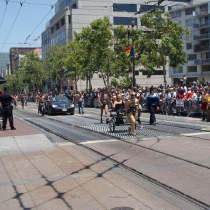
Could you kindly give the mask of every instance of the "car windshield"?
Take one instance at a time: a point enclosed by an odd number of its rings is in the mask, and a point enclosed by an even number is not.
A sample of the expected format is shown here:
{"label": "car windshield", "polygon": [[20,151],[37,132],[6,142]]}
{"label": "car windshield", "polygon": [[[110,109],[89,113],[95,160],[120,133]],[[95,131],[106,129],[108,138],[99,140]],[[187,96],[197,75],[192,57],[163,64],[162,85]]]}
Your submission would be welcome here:
{"label": "car windshield", "polygon": [[50,100],[52,102],[69,102],[68,98],[64,96],[58,96],[56,97],[51,97]]}

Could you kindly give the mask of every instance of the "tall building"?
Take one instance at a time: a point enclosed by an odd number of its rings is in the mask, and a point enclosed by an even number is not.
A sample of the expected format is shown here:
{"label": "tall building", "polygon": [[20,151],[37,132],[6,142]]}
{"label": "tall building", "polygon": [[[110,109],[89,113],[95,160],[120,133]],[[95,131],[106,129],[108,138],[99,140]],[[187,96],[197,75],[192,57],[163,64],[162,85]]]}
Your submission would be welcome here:
{"label": "tall building", "polygon": [[184,47],[188,55],[188,62],[186,65],[175,68],[170,68],[169,75],[172,79],[172,83],[177,83],[182,75],[186,75],[188,79],[187,81],[190,82],[201,80],[203,76],[206,82],[210,80],[210,15],[209,17],[210,11],[210,2],[206,1],[206,2],[202,1],[201,4],[199,1],[192,3],[194,4],[180,5],[178,4],[171,7],[170,10],[171,15],[174,21],[178,21],[179,23],[187,26],[191,30],[191,34],[187,37],[183,37],[184,43]]}
{"label": "tall building", "polygon": [[[46,30],[42,34],[42,39],[43,59],[45,59],[47,55],[47,49],[55,44],[62,45],[66,44],[73,39],[73,31],[81,32],[82,28],[88,26],[92,21],[105,16],[109,16],[111,23],[115,26],[123,25],[126,27],[131,24],[131,21],[134,21],[136,27],[141,27],[139,16],[134,14],[139,11],[148,12],[153,9],[158,8],[162,10],[163,12],[168,10],[168,7],[176,3],[172,1],[165,1],[158,7],[156,2],[152,1],[145,2],[145,0],[78,0],[58,0],[58,1],[55,7],[55,14],[46,25]],[[148,77],[139,71],[140,68],[136,67],[136,83],[145,86],[163,84],[163,69],[157,69],[154,74],[151,78],[146,78]],[[104,86],[102,79],[99,79],[97,75],[94,75],[92,82],[94,88],[96,88]],[[86,88],[86,81],[78,81],[78,89],[81,90]],[[170,84],[171,82],[168,71],[168,66],[166,70],[167,79],[167,83]],[[188,0],[180,0],[182,2],[188,2]]]}
{"label": "tall building", "polygon": [[8,74],[7,70],[7,66],[9,63],[9,53],[0,53],[0,76],[4,77],[4,76]]}

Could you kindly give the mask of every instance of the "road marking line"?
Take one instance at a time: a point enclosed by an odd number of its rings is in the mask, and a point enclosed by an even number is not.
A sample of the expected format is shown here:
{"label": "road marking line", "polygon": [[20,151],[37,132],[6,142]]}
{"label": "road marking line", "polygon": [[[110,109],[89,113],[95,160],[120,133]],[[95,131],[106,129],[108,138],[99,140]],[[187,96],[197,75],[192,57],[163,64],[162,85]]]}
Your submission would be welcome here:
{"label": "road marking line", "polygon": [[[202,127],[206,125],[198,124],[194,124],[193,122],[191,123],[187,122],[174,121],[170,120],[172,121],[160,119],[157,118],[157,123],[158,125],[158,121],[162,121],[170,123],[178,124],[182,124],[186,125],[184,124],[192,125],[192,123],[193,123],[193,125],[197,126],[196,125],[200,127],[202,126]],[[141,117],[141,119],[147,119],[147,120],[150,118]],[[161,125],[160,123],[159,125]]]}
{"label": "road marking line", "polygon": [[118,140],[100,140],[96,141],[91,141],[79,143],[82,144],[88,144],[101,143],[106,143],[120,141]]}
{"label": "road marking line", "polygon": [[209,136],[209,133],[208,132],[204,133],[205,132],[202,132],[198,133],[193,133],[183,134],[180,135],[184,136],[189,136],[200,135],[204,135],[208,134]]}

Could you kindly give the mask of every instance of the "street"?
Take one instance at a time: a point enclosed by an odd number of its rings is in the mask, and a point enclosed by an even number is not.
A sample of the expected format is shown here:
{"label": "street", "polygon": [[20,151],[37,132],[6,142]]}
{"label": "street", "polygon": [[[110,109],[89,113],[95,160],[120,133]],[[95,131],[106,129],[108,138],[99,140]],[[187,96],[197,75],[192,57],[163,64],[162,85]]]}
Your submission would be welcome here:
{"label": "street", "polygon": [[[19,175],[16,181],[14,177],[6,184],[3,177],[0,182],[2,193],[6,186],[26,186],[24,193],[30,196],[30,206],[21,204],[19,208],[50,209],[125,209],[163,209],[210,209],[210,182],[209,178],[210,160],[210,137],[208,132],[201,130],[210,126],[207,122],[201,122],[199,118],[176,117],[157,115],[157,126],[149,126],[149,114],[143,113],[141,117],[142,124],[137,126],[137,137],[132,137],[127,131],[127,125],[118,126],[115,133],[110,133],[108,125],[100,123],[99,109],[85,108],[85,114],[81,115],[77,113],[77,108],[75,108],[75,115],[57,115],[41,117],[37,112],[37,107],[35,103],[29,103],[25,109],[14,110],[15,120],[17,129],[16,134],[8,130],[13,137],[18,142],[19,148],[15,148],[5,145],[5,141],[1,141],[2,146],[0,150],[1,158],[1,169],[2,173],[8,174],[8,166],[4,165],[6,157],[14,155],[20,158],[21,163],[13,157],[14,164]],[[34,130],[34,139],[27,144],[27,149],[16,136],[21,131],[25,137],[25,142],[30,139],[30,128]],[[1,199],[1,210],[11,206],[11,197],[7,196]],[[38,155],[29,155],[34,149]],[[76,202],[77,198],[83,199],[80,204]],[[29,169],[33,171],[30,175],[26,173]],[[78,185],[83,188],[75,192]],[[70,187],[74,193],[69,196]],[[21,195],[17,194],[20,204]],[[4,138],[10,138],[3,132]],[[62,181],[61,185],[53,183]],[[26,162],[25,157],[30,157]]]}

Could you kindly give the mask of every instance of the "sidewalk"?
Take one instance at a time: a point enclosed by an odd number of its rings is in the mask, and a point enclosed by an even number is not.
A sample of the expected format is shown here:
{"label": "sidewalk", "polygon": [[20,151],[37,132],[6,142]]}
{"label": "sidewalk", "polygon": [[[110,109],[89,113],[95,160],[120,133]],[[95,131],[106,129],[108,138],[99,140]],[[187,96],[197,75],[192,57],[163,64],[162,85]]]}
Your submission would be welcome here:
{"label": "sidewalk", "polygon": [[[15,119],[15,123],[16,131],[7,130],[5,131],[0,131],[0,195],[0,210],[21,209],[36,209],[40,210],[51,209],[56,209],[66,210],[64,209],[82,210],[121,209],[128,207],[137,210],[157,210],[161,209],[172,210],[177,210],[181,202],[172,199],[173,195],[167,195],[168,198],[174,205],[161,198],[164,194],[163,190],[149,184],[142,180],[101,157],[85,149],[70,143],[64,144],[54,145],[42,134],[37,130],[22,121]],[[149,185],[150,190],[146,190],[141,184]],[[158,192],[162,196],[157,196]]]}

